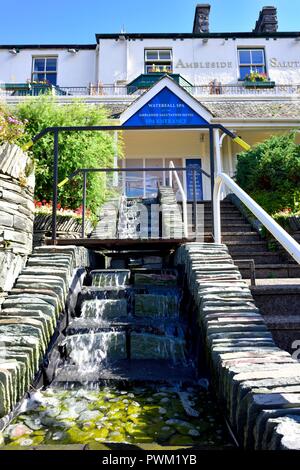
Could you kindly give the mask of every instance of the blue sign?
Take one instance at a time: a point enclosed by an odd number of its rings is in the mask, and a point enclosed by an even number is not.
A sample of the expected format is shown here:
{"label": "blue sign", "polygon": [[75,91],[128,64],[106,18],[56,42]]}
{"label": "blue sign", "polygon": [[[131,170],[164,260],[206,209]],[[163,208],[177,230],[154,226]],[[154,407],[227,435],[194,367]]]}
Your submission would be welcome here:
{"label": "blue sign", "polygon": [[194,173],[193,169],[195,170],[196,190],[196,197],[197,201],[203,200],[202,173],[198,170],[202,168],[201,159],[186,159],[186,169],[187,167],[186,173],[187,193],[187,197],[188,201],[194,201],[194,192],[193,173]]}
{"label": "blue sign", "polygon": [[161,126],[189,126],[205,125],[210,124],[175,94],[166,87],[165,87],[155,96],[122,125],[125,127],[138,127]]}

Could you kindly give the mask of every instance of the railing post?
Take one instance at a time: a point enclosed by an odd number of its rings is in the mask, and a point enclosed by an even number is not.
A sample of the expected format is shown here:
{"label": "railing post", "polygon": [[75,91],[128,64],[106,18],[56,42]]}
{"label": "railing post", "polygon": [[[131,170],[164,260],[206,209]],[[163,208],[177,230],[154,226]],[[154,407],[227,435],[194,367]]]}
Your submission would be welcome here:
{"label": "railing post", "polygon": [[82,207],[82,237],[84,240],[85,236],[85,223],[86,205],[86,191],[87,175],[86,171],[83,171],[83,188]]}
{"label": "railing post", "polygon": [[56,226],[57,228],[57,211],[58,189],[58,134],[59,136],[58,130],[54,130],[54,152],[53,175],[53,190],[52,213],[52,242],[55,246],[56,243],[57,233]]}
{"label": "railing post", "polygon": [[214,216],[214,193],[215,177],[215,173],[214,152],[214,136],[212,127],[210,127],[209,130],[210,153],[210,164],[211,184],[211,207],[212,227],[212,232],[215,233],[214,228],[215,219]]}
{"label": "railing post", "polygon": [[217,176],[216,178],[214,190],[213,201],[213,226],[214,242],[218,244],[221,244],[221,220],[220,201],[220,197],[222,182],[221,178]]}
{"label": "railing post", "polygon": [[[173,173],[170,169],[169,171],[169,185],[172,189],[173,185]],[[170,162],[169,167],[171,167],[171,163]]]}
{"label": "railing post", "polygon": [[196,237],[197,235],[197,201],[196,182],[196,171],[194,167],[193,166],[192,172],[193,170],[193,221]]}

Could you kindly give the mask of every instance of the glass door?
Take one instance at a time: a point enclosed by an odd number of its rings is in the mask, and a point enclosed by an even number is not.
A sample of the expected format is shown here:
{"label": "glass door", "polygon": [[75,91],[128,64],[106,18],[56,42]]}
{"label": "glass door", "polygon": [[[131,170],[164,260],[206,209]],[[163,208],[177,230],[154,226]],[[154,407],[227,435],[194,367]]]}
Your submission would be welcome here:
{"label": "glass door", "polygon": [[[144,197],[144,171],[127,171],[125,177],[125,193],[127,197]],[[126,168],[130,169],[131,168],[143,168],[143,159],[126,159],[125,162]]]}
{"label": "glass door", "polygon": [[[164,181],[163,172],[160,170],[145,171],[146,187],[146,197],[156,197],[157,195],[158,185],[163,185]],[[163,168],[164,164],[163,158],[159,158],[155,159],[145,159],[145,168]]]}

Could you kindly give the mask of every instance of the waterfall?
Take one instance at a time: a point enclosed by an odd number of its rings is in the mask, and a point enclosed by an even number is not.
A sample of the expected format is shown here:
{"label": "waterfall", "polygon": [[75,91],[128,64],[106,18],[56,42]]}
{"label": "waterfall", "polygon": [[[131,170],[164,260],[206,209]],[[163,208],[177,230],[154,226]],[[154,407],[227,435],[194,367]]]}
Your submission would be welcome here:
{"label": "waterfall", "polygon": [[100,367],[106,365],[109,359],[121,359],[126,358],[126,341],[124,333],[112,331],[96,333],[92,330],[87,334],[73,335],[66,338],[63,344],[66,349],[67,359],[69,363],[76,366],[79,373],[84,373],[99,370]]}
{"label": "waterfall", "polygon": [[94,299],[92,300],[87,300],[82,303],[82,307],[80,320],[85,319],[91,319],[100,324],[105,323],[112,320],[127,316],[127,299],[120,299],[116,300],[110,299]]}
{"label": "waterfall", "polygon": [[140,214],[140,205],[137,200],[127,200],[126,196],[122,196],[121,200],[119,216],[118,225],[118,238],[122,239],[139,238],[138,222]]}
{"label": "waterfall", "polygon": [[130,272],[129,270],[111,270],[113,271],[107,270],[98,270],[91,272],[92,280],[92,286],[94,287],[111,288],[115,287],[116,288],[124,288],[127,283],[129,278]]}

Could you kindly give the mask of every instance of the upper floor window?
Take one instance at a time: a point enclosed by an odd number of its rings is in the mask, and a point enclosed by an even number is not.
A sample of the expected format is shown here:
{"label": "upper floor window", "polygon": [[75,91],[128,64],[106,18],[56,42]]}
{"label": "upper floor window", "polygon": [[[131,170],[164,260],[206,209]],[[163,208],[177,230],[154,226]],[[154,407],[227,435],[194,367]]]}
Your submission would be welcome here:
{"label": "upper floor window", "polygon": [[244,80],[246,76],[250,74],[251,72],[266,73],[265,54],[264,49],[239,49],[238,51],[239,59],[239,63],[240,79]]}
{"label": "upper floor window", "polygon": [[53,85],[57,85],[57,57],[39,57],[33,57],[32,81],[42,82],[47,81]]}
{"label": "upper floor window", "polygon": [[171,49],[145,49],[145,73],[172,73],[173,68],[172,51]]}

